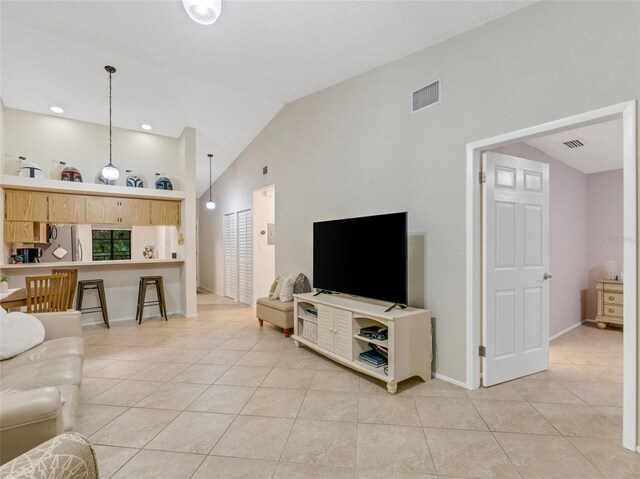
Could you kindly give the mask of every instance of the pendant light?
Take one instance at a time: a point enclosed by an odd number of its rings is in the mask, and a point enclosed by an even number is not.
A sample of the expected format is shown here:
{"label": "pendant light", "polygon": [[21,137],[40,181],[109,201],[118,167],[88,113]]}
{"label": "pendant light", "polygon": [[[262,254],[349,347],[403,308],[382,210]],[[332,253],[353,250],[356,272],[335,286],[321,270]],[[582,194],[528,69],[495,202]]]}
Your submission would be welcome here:
{"label": "pendant light", "polygon": [[182,0],[183,5],[189,17],[195,22],[204,25],[210,25],[216,22],[220,15],[221,11],[221,0]]}
{"label": "pendant light", "polygon": [[207,156],[208,156],[210,161],[209,176],[210,181],[209,194],[209,198],[205,205],[207,209],[211,210],[215,209],[215,203],[212,199],[211,195],[212,183],[212,160],[213,154],[208,154]]}
{"label": "pendant light", "polygon": [[105,179],[110,180],[115,180],[119,178],[119,172],[117,168],[113,165],[112,160],[112,74],[116,72],[115,68],[108,65],[104,67],[109,74],[109,162],[102,170],[102,175]]}

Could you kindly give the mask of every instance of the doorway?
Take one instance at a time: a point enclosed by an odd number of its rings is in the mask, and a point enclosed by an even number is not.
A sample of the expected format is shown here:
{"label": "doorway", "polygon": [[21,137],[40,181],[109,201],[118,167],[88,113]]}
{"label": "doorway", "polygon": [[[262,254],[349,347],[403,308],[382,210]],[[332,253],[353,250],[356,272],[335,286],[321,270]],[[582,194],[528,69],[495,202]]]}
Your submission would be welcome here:
{"label": "doorway", "polygon": [[637,245],[636,241],[637,223],[636,197],[637,193],[636,174],[636,101],[613,106],[476,142],[467,146],[467,388],[476,389],[480,386],[481,372],[481,360],[483,300],[482,205],[481,165],[483,152],[521,141],[526,141],[542,136],[617,119],[622,119],[623,128],[624,202],[623,206],[624,228],[624,249],[622,269],[624,273],[625,287],[623,319],[624,323],[623,424],[623,446],[636,451],[637,381],[637,297]]}
{"label": "doorway", "polygon": [[253,217],[254,221],[253,234],[253,295],[253,305],[258,298],[267,295],[276,275],[275,270],[275,184],[253,191]]}

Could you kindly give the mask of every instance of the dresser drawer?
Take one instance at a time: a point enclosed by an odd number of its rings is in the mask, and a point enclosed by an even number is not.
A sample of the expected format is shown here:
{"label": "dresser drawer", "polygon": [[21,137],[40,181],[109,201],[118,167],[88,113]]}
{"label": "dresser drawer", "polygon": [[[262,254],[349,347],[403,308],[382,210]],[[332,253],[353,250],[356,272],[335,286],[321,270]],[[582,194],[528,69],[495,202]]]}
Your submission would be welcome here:
{"label": "dresser drawer", "polygon": [[603,310],[603,315],[605,316],[609,316],[622,318],[623,316],[623,306],[614,305],[610,304],[605,304]]}
{"label": "dresser drawer", "polygon": [[623,305],[623,294],[621,293],[614,293],[605,291],[604,293],[603,291],[603,300],[605,304],[610,304]]}

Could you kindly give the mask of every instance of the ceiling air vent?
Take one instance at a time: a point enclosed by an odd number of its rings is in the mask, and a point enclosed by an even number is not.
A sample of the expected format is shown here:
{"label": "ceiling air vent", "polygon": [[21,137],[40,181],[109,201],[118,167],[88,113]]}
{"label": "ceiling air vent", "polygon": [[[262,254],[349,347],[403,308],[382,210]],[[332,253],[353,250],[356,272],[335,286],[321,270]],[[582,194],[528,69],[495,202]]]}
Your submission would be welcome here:
{"label": "ceiling air vent", "polygon": [[579,140],[570,140],[572,141],[563,142],[563,144],[567,147],[571,149],[576,148],[582,147],[585,145]]}
{"label": "ceiling air vent", "polygon": [[437,103],[440,101],[440,86],[439,81],[436,81],[412,93],[412,111],[414,112]]}

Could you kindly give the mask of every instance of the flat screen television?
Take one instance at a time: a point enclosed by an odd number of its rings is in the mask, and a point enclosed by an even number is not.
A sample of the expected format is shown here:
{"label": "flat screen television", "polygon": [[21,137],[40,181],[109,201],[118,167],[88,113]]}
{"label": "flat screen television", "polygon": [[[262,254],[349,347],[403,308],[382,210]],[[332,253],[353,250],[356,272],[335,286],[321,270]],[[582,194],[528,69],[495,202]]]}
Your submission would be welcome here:
{"label": "flat screen television", "polygon": [[407,304],[407,212],[318,222],[313,223],[313,284],[316,289],[337,292],[403,304]]}

